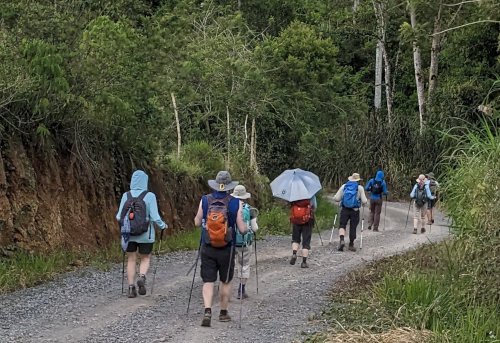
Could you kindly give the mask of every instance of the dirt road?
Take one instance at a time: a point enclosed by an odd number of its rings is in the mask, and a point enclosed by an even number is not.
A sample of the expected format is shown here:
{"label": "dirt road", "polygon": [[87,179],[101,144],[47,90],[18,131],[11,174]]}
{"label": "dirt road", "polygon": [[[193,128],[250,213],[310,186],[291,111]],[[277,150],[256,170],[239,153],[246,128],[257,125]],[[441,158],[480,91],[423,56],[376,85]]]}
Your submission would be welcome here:
{"label": "dirt road", "polygon": [[[172,253],[161,257],[158,264],[154,293],[150,295],[152,272],[158,260],[153,258],[148,281],[148,295],[129,300],[121,291],[121,263],[107,273],[88,268],[61,276],[51,282],[29,289],[0,296],[0,342],[251,342],[288,342],[301,340],[303,335],[316,330],[322,323],[308,320],[325,306],[327,291],[340,276],[372,260],[396,254],[426,243],[443,239],[449,235],[445,219],[442,214],[436,212],[436,222],[430,233],[411,235],[411,217],[407,230],[403,231],[409,204],[399,203],[388,203],[385,230],[378,233],[366,230],[366,220],[363,235],[363,249],[355,252],[337,252],[338,230],[334,235],[334,245],[329,245],[330,231],[322,231],[323,247],[316,231],[312,239],[312,250],[308,259],[310,269],[300,269],[300,262],[293,266],[288,263],[291,252],[290,237],[267,237],[257,242],[258,252],[259,295],[256,294],[255,274],[253,269],[247,288],[250,298],[243,301],[241,330],[239,326],[240,301],[233,298],[228,310],[234,321],[227,323],[218,322],[218,298],[214,302],[212,328],[200,327],[203,309],[201,293],[201,281],[198,268],[190,311],[186,315],[186,309],[192,277],[186,273],[196,257],[196,251]],[[361,226],[360,222],[356,244],[359,249]],[[233,282],[233,288],[236,295],[237,283]],[[368,209],[363,216],[368,219]],[[382,216],[381,229],[384,221]]]}

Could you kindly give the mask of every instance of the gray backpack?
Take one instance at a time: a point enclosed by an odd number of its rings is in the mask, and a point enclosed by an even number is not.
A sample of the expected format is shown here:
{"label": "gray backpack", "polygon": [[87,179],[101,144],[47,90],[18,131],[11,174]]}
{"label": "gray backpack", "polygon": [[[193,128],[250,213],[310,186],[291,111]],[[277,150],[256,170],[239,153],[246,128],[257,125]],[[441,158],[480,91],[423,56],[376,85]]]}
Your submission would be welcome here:
{"label": "gray backpack", "polygon": [[130,235],[135,236],[140,235],[148,231],[149,227],[149,220],[146,211],[146,204],[144,198],[148,192],[147,190],[141,193],[138,197],[132,197],[131,192],[127,192],[127,199],[122,209],[120,223],[122,224],[127,214],[130,222]]}

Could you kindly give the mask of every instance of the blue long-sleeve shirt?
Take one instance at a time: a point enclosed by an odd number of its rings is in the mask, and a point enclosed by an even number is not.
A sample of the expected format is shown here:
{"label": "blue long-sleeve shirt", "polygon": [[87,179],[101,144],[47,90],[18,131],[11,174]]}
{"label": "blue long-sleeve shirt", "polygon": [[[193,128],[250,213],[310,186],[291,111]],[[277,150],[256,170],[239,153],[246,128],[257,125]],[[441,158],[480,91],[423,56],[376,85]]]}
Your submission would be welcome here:
{"label": "blue long-sleeve shirt", "polygon": [[375,200],[379,200],[381,199],[383,194],[387,196],[388,191],[386,182],[384,180],[384,175],[383,171],[379,170],[376,174],[376,177],[369,180],[365,188],[366,191],[370,191],[370,189],[375,181],[382,181],[382,190],[382,194],[379,194],[374,194],[370,192],[370,199]]}
{"label": "blue long-sleeve shirt", "polygon": [[[425,184],[426,195],[428,199],[434,200],[435,197],[432,195],[428,184]],[[410,194],[410,198],[414,199],[416,195],[416,191],[418,184],[415,184]]]}

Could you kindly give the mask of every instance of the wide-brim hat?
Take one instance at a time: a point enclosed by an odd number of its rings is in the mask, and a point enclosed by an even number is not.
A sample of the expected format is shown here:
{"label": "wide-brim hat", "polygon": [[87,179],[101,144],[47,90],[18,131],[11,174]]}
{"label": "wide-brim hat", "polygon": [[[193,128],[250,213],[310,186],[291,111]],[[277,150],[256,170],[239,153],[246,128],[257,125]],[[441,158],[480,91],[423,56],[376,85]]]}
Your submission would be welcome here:
{"label": "wide-brim hat", "polygon": [[432,172],[428,172],[430,173],[425,174],[425,178],[426,177],[429,179],[433,179],[431,180],[435,179],[434,173]]}
{"label": "wide-brim hat", "polygon": [[210,180],[209,179],[208,184],[213,190],[218,191],[228,191],[233,189],[237,186],[239,182],[237,181],[232,181],[231,174],[227,171],[219,171],[215,179],[216,180]]}
{"label": "wide-brim hat", "polygon": [[416,182],[420,182],[425,180],[425,178],[426,178],[424,174],[420,174],[418,178],[417,177]]}
{"label": "wide-brim hat", "polygon": [[354,181],[356,182],[362,180],[360,177],[359,173],[353,173],[352,175],[348,177],[349,182],[350,181]]}
{"label": "wide-brim hat", "polygon": [[247,199],[251,197],[251,194],[247,192],[245,187],[242,185],[237,185],[231,194],[233,197],[244,200],[245,199]]}

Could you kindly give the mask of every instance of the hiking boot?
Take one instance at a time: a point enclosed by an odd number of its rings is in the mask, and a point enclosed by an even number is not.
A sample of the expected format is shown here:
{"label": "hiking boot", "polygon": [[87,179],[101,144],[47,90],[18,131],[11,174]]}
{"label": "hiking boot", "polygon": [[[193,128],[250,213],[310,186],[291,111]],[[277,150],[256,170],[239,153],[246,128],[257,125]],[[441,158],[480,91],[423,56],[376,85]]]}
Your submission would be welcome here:
{"label": "hiking boot", "polygon": [[308,262],[302,262],[301,264],[301,268],[309,268],[308,264],[306,263]]}
{"label": "hiking boot", "polygon": [[139,294],[141,295],[145,295],[146,293],[146,286],[145,288],[146,276],[144,275],[140,275],[137,281],[137,285],[139,290],[138,291]]}
{"label": "hiking boot", "polygon": [[378,228],[376,227],[374,227],[373,232],[379,232]]}
{"label": "hiking boot", "polygon": [[421,228],[421,233],[425,233],[426,231],[426,229],[425,228]]}
{"label": "hiking boot", "polygon": [[356,249],[353,244],[349,244],[348,249],[350,251],[354,251],[352,252],[356,251]]}
{"label": "hiking boot", "polygon": [[211,313],[205,313],[203,318],[202,321],[201,326],[208,327],[212,326],[211,325]]}
{"label": "hiking boot", "polygon": [[340,240],[338,251],[344,251],[345,244],[344,240]]}
{"label": "hiking boot", "polygon": [[290,260],[290,264],[293,265],[295,265],[297,257],[296,254],[293,254]]}
{"label": "hiking boot", "polygon": [[425,224],[428,225],[432,225],[432,222],[429,221]]}
{"label": "hiking boot", "polygon": [[238,291],[237,299],[247,299],[249,297],[247,293],[245,292],[243,292],[243,296],[242,296],[240,291]]}
{"label": "hiking boot", "polygon": [[432,218],[431,223],[434,224],[434,219],[433,220]]}
{"label": "hiking boot", "polygon": [[371,226],[369,224],[368,229],[369,230],[371,230]]}
{"label": "hiking boot", "polygon": [[136,289],[135,285],[129,285],[128,292],[128,298],[135,298],[137,295]]}
{"label": "hiking boot", "polygon": [[220,314],[219,317],[219,321],[222,322],[227,322],[231,321],[231,318],[227,312],[225,313],[227,314]]}
{"label": "hiking boot", "polygon": [[413,230],[413,234],[417,234],[417,228],[414,228]]}

